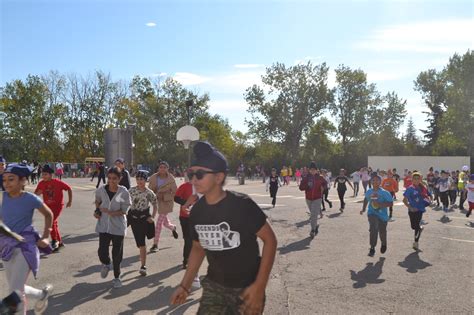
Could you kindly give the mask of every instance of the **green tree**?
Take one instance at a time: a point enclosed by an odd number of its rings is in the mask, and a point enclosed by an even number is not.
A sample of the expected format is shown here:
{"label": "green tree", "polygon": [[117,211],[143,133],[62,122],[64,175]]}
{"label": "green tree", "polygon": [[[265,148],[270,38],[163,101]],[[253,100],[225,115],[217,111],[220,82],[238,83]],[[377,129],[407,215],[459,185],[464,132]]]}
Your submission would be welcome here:
{"label": "green tree", "polygon": [[263,140],[282,143],[290,159],[297,158],[303,135],[314,123],[315,118],[319,117],[332,99],[332,94],[327,85],[328,68],[326,64],[314,65],[309,62],[307,64],[288,67],[281,63],[277,63],[266,69],[266,74],[262,76],[263,87],[255,85],[247,89],[244,95],[246,101],[249,105],[248,111],[252,117],[246,121],[249,128],[249,134],[258,140]]}

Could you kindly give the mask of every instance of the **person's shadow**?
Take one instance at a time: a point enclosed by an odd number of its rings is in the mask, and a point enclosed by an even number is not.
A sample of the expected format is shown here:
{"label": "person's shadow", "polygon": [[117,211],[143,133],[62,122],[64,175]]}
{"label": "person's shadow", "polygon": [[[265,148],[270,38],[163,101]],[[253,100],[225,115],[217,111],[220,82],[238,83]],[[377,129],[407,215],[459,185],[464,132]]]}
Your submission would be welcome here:
{"label": "person's shadow", "polygon": [[336,212],[338,213],[333,213],[327,216],[327,217],[333,219],[331,218],[335,218],[339,217],[342,213],[340,212]]}
{"label": "person's shadow", "polygon": [[310,223],[310,219],[309,219],[295,223],[296,227],[299,228],[300,228]]}
{"label": "person's shadow", "polygon": [[431,266],[433,265],[420,259],[419,255],[419,251],[415,251],[417,252],[413,252],[407,256],[406,257],[404,261],[398,263],[399,266],[406,269],[407,272],[412,273],[417,273],[419,269],[420,270]]}
{"label": "person's shadow", "polygon": [[448,216],[445,215],[443,216],[438,220],[436,220],[444,224],[452,222],[452,218],[451,220]]}
{"label": "person's shadow", "polygon": [[287,254],[294,251],[299,251],[309,249],[309,246],[311,242],[311,239],[312,238],[308,237],[303,239],[286,245],[282,247],[278,248],[280,254],[283,255]]}
{"label": "person's shadow", "polygon": [[375,264],[371,262],[367,263],[365,268],[358,272],[351,270],[350,269],[351,279],[354,282],[352,287],[356,289],[365,287],[369,284],[379,284],[385,282],[385,279],[380,279],[381,274],[385,259],[384,257],[380,257],[379,260]]}

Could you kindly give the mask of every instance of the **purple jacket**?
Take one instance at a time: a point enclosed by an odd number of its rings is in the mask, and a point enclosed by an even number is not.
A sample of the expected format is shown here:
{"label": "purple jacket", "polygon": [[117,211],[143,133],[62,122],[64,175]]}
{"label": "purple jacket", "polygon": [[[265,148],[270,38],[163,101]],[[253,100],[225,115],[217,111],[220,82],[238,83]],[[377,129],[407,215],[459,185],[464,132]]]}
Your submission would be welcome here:
{"label": "purple jacket", "polygon": [[35,278],[37,273],[39,269],[40,257],[40,251],[45,254],[49,254],[52,252],[52,248],[49,246],[45,248],[38,248],[36,244],[40,237],[39,233],[32,227],[34,226],[29,226],[23,230],[20,234],[25,240],[24,242],[20,242],[10,237],[0,235],[0,253],[2,261],[9,261],[13,254],[14,248],[20,248],[29,266],[32,271]]}

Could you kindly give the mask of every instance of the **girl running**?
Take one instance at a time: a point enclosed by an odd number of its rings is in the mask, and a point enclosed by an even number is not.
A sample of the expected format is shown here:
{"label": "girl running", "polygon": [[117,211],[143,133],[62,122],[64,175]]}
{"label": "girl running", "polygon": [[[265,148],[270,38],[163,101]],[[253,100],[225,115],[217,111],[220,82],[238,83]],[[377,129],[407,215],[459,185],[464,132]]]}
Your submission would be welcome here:
{"label": "girl running", "polygon": [[[0,236],[0,252],[5,268],[9,292],[17,291],[21,293],[23,301],[18,312],[22,314],[26,314],[28,298],[37,299],[34,308],[36,314],[42,314],[48,306],[48,298],[52,291],[52,286],[48,284],[42,290],[26,285],[27,279],[31,271],[35,279],[39,269],[40,259],[40,251],[47,254],[52,252],[49,242],[50,233],[53,217],[52,211],[36,195],[23,191],[27,179],[31,173],[31,168],[25,165],[9,164],[3,175],[4,191],[0,200],[0,217],[8,228],[24,238],[24,242],[20,242],[12,237]],[[32,225],[34,209],[38,210],[44,217],[44,229],[41,237]]]}
{"label": "girl running", "polygon": [[[180,284],[171,297],[171,304],[181,304],[185,302],[190,293],[191,284],[205,256],[209,263],[207,277],[202,281],[203,291],[198,314],[263,314],[265,299],[265,290],[274,261],[277,243],[275,235],[265,215],[255,202],[245,195],[239,193],[223,190],[228,168],[227,162],[224,156],[207,142],[197,142],[193,149],[196,157],[193,162],[189,175],[197,192],[204,195],[193,207],[190,217],[190,222],[193,238],[193,244],[185,274]],[[264,243],[261,257],[257,237]]]}
{"label": "girl running", "polygon": [[[174,197],[177,187],[174,177],[169,172],[169,166],[167,162],[161,161],[158,168],[158,172],[151,176],[149,182],[149,188],[156,194],[158,202],[158,218],[156,222],[154,243],[150,250],[152,252],[158,251],[158,247],[161,231],[163,226],[171,230],[174,238],[178,240],[178,234],[176,228],[176,226],[169,221],[168,214],[173,211],[174,201]],[[156,218],[156,211],[154,211],[152,217]]]}
{"label": "girl running", "polygon": [[323,193],[322,204],[322,211],[326,211],[325,202],[326,201],[331,209],[332,207],[332,202],[328,200],[328,196],[331,184],[331,177],[330,177],[328,172],[326,169],[322,169],[321,172],[322,177],[324,178],[327,184],[325,188]]}
{"label": "girl running", "polygon": [[278,190],[278,188],[282,186],[282,184],[275,168],[272,168],[271,173],[266,183],[266,189],[267,193],[270,187],[270,197],[272,198],[272,202],[273,208],[275,207],[276,203],[276,197]]}
{"label": "girl running", "polygon": [[148,176],[148,172],[141,170],[136,173],[136,180],[137,186],[131,188],[129,191],[132,202],[132,204],[127,216],[127,222],[131,227],[137,247],[139,248],[141,266],[138,272],[143,276],[147,276],[146,257],[146,238],[150,239],[154,237],[154,222],[150,212],[150,203],[153,207],[153,212],[156,213],[157,209],[157,199],[155,193],[150,189],[146,187],[146,183]]}
{"label": "girl running", "polygon": [[444,215],[446,216],[449,210],[449,190],[451,186],[451,180],[449,176],[449,173],[443,170],[441,172],[441,176],[436,185],[436,189],[439,191],[439,195],[443,208]]}
{"label": "girl running", "polygon": [[346,173],[344,169],[341,169],[339,174],[340,175],[335,178],[334,185],[334,189],[337,186],[338,195],[340,200],[340,212],[343,212],[345,207],[344,196],[347,189],[346,182],[354,191],[354,188],[351,183],[349,179],[345,174]]}
{"label": "girl running", "polygon": [[426,210],[426,206],[430,205],[432,200],[431,194],[428,190],[426,186],[422,182],[422,177],[420,173],[414,171],[412,178],[413,183],[404,193],[404,197],[403,202],[408,209],[409,218],[410,218],[411,227],[414,231],[414,238],[413,249],[418,251],[418,243],[422,232],[424,227],[421,224],[423,214]]}
{"label": "girl running", "polygon": [[119,277],[121,272],[120,265],[123,258],[123,242],[127,227],[127,221],[126,216],[131,204],[130,195],[127,189],[119,184],[121,177],[121,171],[116,167],[111,167],[107,173],[107,184],[102,186],[96,190],[95,199],[96,209],[93,215],[98,219],[95,232],[99,233],[99,246],[98,253],[99,259],[102,264],[101,276],[104,280],[107,276],[111,268],[111,262],[109,250],[110,244],[112,242],[112,261],[114,274],[113,285],[114,288],[120,288],[122,283]]}

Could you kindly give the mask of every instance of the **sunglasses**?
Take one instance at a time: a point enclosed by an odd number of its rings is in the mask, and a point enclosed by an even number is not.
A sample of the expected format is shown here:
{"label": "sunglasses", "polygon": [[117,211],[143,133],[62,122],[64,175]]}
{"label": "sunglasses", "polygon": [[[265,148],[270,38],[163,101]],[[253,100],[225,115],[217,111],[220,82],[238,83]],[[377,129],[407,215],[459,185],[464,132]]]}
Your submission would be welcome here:
{"label": "sunglasses", "polygon": [[193,180],[192,179],[195,175],[197,180],[202,180],[205,175],[208,174],[215,174],[219,172],[213,171],[208,171],[202,170],[200,169],[195,172],[191,172],[191,171],[187,173],[189,180]]}

